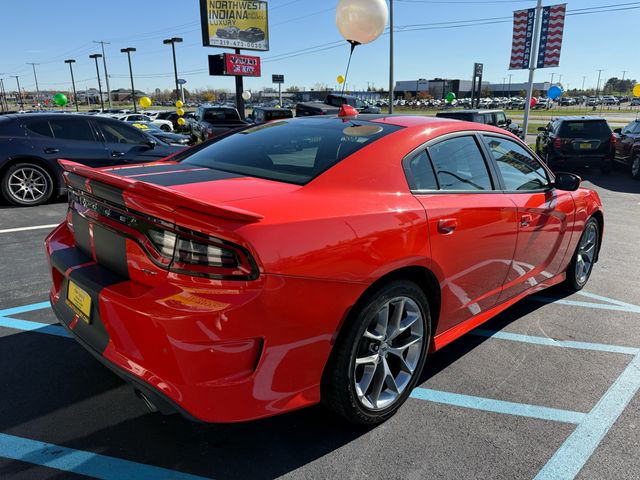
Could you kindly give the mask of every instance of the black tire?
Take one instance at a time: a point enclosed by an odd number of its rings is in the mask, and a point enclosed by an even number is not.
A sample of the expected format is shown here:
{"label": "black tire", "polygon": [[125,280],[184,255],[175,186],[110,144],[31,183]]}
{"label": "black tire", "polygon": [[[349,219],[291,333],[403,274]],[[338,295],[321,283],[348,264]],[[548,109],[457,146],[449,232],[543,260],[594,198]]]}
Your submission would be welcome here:
{"label": "black tire", "polygon": [[1,181],[1,191],[3,196],[6,201],[14,205],[21,206],[34,206],[46,203],[52,196],[54,189],[54,183],[51,176],[47,170],[39,165],[25,162],[26,163],[18,163],[9,167],[5,172]]}
{"label": "black tire", "polygon": [[633,157],[631,163],[631,177],[637,180],[640,180],[640,153],[636,153]]}
{"label": "black tire", "polygon": [[[404,403],[417,383],[423,370],[431,337],[431,321],[427,297],[416,283],[405,280],[397,280],[381,286],[372,291],[355,306],[337,340],[323,376],[321,397],[324,405],[351,422],[364,425],[376,425],[390,418]],[[413,360],[415,364],[412,375],[401,391],[389,406],[378,409],[367,408],[358,397],[356,390],[356,357],[362,354],[363,341],[365,330],[369,330],[379,311],[390,302],[397,301],[398,297],[410,300],[411,308],[417,307],[422,318],[411,324],[417,326],[420,321],[423,334],[418,356],[413,351]],[[384,365],[387,365],[386,341],[391,347],[394,340],[384,338],[385,352],[383,353],[382,342],[379,350],[371,350],[379,357],[384,356]],[[378,366],[377,361],[369,383],[374,384]],[[390,354],[388,366],[395,357]],[[386,375],[381,383],[386,388]],[[402,354],[409,358],[408,349]]]}
{"label": "black tire", "polygon": [[171,128],[167,125],[166,124],[162,124],[160,127],[160,129],[166,132],[171,132]]}
{"label": "black tire", "polygon": [[[601,231],[599,223],[593,216],[586,223],[584,229],[572,258],[566,272],[566,278],[563,285],[568,291],[579,291],[585,286],[592,272],[595,263],[597,259],[600,246],[601,235]],[[595,228],[595,243],[593,246],[593,250],[589,269],[585,277],[579,274],[577,267],[581,257],[584,253],[582,250],[583,241],[592,229],[590,228]]]}

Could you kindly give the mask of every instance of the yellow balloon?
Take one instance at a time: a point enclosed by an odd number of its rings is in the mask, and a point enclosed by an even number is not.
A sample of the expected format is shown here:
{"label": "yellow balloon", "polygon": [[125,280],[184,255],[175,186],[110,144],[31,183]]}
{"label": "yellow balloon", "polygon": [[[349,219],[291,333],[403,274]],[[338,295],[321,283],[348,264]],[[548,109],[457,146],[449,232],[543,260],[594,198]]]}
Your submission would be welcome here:
{"label": "yellow balloon", "polygon": [[139,104],[144,108],[147,108],[151,106],[152,105],[152,101],[149,97],[143,96],[145,97],[140,98]]}
{"label": "yellow balloon", "polygon": [[176,111],[176,113],[180,116],[184,116],[185,112],[182,108],[178,108]]}
{"label": "yellow balloon", "polygon": [[178,118],[177,121],[178,125],[182,126],[186,125],[184,124],[186,123],[184,118]]}
{"label": "yellow balloon", "polygon": [[639,97],[640,97],[640,83],[639,83],[634,86],[633,91],[634,96]]}
{"label": "yellow balloon", "polygon": [[340,84],[344,83],[345,80],[343,76],[342,75],[338,75],[337,77],[337,81],[339,85]]}
{"label": "yellow balloon", "polygon": [[182,108],[184,105],[182,101],[178,100],[177,102],[176,100],[175,106],[178,108]]}

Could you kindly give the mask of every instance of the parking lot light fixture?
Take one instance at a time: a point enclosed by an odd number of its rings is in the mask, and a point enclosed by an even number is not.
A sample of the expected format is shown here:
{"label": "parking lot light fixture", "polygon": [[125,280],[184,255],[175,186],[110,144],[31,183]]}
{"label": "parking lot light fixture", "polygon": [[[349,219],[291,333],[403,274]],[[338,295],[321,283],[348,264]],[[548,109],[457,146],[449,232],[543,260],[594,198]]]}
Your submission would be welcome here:
{"label": "parking lot light fixture", "polygon": [[124,48],[120,50],[123,53],[127,53],[130,74],[131,84],[131,88],[132,98],[134,113],[137,113],[137,108],[135,96],[135,91],[133,75],[132,71],[131,56],[130,57],[131,52],[135,52],[137,48],[129,47],[128,48]]}
{"label": "parking lot light fixture", "polygon": [[72,85],[74,97],[74,102],[76,109],[77,112],[79,112],[79,107],[77,95],[76,90],[72,64],[76,62],[75,59],[68,59],[63,62],[69,64],[70,71],[71,75]]}
{"label": "parking lot light fixture", "polygon": [[93,54],[88,57],[95,60],[98,84],[98,87],[100,99],[101,109],[103,113],[104,111],[104,103],[102,93],[100,76],[98,62],[98,58],[100,58],[103,56],[100,54]]}
{"label": "parking lot light fixture", "polygon": [[168,45],[169,43],[172,47],[173,61],[175,81],[176,97],[176,101],[180,100],[179,86],[178,79],[175,47],[175,43],[179,43],[183,42],[183,39],[179,37],[171,37],[173,38],[163,40],[163,44]]}

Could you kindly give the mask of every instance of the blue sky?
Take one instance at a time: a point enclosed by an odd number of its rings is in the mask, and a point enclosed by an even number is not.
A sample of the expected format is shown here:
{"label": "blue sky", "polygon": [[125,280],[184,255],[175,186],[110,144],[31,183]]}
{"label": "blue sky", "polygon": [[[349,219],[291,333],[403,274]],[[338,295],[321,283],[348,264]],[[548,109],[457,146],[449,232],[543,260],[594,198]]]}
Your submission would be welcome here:
{"label": "blue sky", "polygon": [[[21,87],[34,89],[32,67],[25,62],[37,62],[39,88],[65,91],[70,88],[70,75],[64,58],[75,58],[74,71],[79,89],[96,86],[95,65],[87,56],[100,50],[93,40],[109,41],[106,50],[111,89],[129,86],[126,55],[119,52],[122,47],[137,47],[133,59],[136,88],[149,91],[155,88],[172,88],[173,79],[170,47],[161,44],[164,37],[181,36],[185,42],[177,46],[179,75],[187,80],[187,88],[234,88],[233,78],[210,77],[207,72],[207,55],[221,53],[223,49],[202,47],[198,0],[159,0],[151,1],[111,0],[104,2],[69,0],[50,2],[42,0],[3,1],[2,16],[0,70],[7,89],[15,89],[15,80],[8,75],[20,75]],[[394,0],[396,35],[396,80],[442,77],[470,79],[473,61],[485,63],[485,79],[498,83],[513,72],[513,82],[526,81],[526,71],[508,71],[511,37],[511,21],[459,28],[435,28],[435,23],[511,17],[513,10],[535,6],[535,1],[464,1]],[[270,0],[269,5],[271,51],[259,54],[263,60],[261,79],[245,79],[245,89],[258,89],[271,85],[271,73],[285,74],[285,86],[295,85],[309,89],[319,82],[334,86],[336,76],[344,71],[348,55],[348,44],[282,60],[278,56],[341,40],[335,24],[335,0]],[[622,77],[622,70],[628,70],[625,77],[640,80],[640,63],[637,59],[637,31],[640,12],[640,8],[585,15],[569,15],[566,20],[560,67],[536,71],[536,81],[550,80],[552,71],[569,88],[580,87],[586,75],[586,85],[595,87],[598,69],[604,69],[603,80],[611,76]],[[388,86],[388,36],[384,35],[373,43],[357,47],[348,80],[349,88],[366,89],[369,82],[379,88]],[[623,0],[576,0],[568,2],[568,11],[630,2]],[[422,30],[408,31],[408,25],[421,25]],[[549,6],[558,2],[551,0],[542,3]]]}

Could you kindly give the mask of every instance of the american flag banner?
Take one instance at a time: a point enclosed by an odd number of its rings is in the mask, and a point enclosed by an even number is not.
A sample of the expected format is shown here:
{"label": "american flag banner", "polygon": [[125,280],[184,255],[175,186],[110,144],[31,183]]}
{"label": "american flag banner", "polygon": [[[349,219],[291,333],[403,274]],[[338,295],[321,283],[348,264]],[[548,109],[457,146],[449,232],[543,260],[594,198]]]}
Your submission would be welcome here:
{"label": "american flag banner", "polygon": [[537,61],[537,68],[558,67],[559,63],[563,34],[566,9],[566,4],[560,4],[558,5],[544,7],[542,14],[542,24],[540,34],[540,38]]}
{"label": "american flag banner", "polygon": [[509,69],[528,69],[530,60],[533,33],[535,17],[535,8],[530,9],[514,11],[513,35],[512,48]]}

